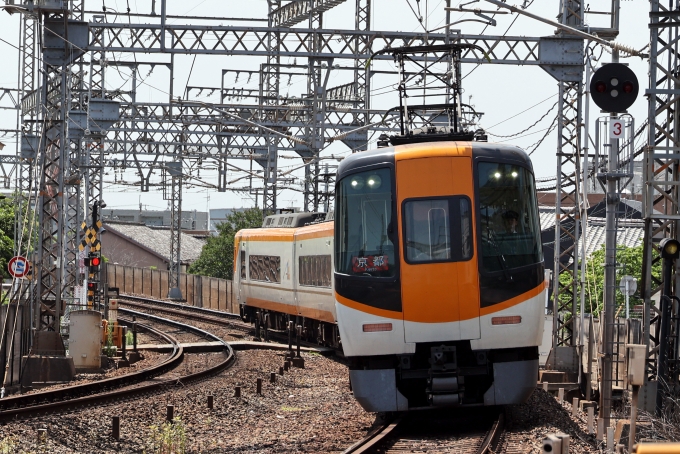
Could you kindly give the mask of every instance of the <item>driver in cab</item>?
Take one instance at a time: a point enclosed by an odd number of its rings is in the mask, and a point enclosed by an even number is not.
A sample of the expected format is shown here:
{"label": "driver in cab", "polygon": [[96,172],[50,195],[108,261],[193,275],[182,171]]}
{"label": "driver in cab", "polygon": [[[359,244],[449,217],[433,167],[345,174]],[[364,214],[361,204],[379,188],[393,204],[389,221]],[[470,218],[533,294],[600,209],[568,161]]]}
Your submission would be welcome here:
{"label": "driver in cab", "polygon": [[518,234],[518,226],[519,216],[517,212],[513,210],[507,210],[502,216],[504,222],[505,230],[505,234]]}

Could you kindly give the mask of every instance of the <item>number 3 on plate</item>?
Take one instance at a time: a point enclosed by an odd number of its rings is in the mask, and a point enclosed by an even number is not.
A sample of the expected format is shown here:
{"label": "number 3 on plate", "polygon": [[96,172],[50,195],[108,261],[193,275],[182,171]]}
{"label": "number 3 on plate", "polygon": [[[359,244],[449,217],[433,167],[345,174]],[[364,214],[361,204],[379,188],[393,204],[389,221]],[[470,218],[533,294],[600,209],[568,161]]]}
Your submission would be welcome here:
{"label": "number 3 on plate", "polygon": [[619,139],[624,137],[624,121],[617,119],[611,119],[609,125],[609,134],[611,139]]}

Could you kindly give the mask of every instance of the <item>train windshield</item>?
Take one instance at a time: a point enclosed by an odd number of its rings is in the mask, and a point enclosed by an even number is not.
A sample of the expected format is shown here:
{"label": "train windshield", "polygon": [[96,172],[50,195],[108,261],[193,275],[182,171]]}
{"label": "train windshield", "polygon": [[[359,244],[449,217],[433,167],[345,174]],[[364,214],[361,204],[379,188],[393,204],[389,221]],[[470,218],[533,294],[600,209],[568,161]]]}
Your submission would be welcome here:
{"label": "train windshield", "polygon": [[540,238],[540,231],[536,200],[536,195],[533,176],[529,170],[512,164],[490,163],[481,162],[478,166],[479,201],[481,234],[481,252],[483,269],[488,272],[503,271],[537,263],[543,261]]}
{"label": "train windshield", "polygon": [[389,169],[379,169],[353,174],[343,179],[337,185],[336,203],[335,264],[336,271],[343,274],[358,276],[390,277],[395,275],[395,262],[394,245],[389,237],[392,227],[392,212],[391,173]]}

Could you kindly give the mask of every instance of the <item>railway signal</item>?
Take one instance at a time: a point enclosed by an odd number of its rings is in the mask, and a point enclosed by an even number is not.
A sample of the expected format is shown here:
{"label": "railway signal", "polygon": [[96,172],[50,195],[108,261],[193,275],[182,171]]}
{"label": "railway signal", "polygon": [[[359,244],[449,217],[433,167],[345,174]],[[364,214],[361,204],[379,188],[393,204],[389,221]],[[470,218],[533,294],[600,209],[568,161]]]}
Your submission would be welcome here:
{"label": "railway signal", "polygon": [[639,90],[639,84],[636,75],[628,66],[618,63],[610,63],[604,65],[595,72],[590,82],[590,90],[593,102],[605,112],[614,113],[619,113],[624,112],[633,104],[637,97]]}
{"label": "railway signal", "polygon": [[100,268],[101,262],[101,256],[96,253],[90,253],[88,257],[84,259],[84,266],[88,267],[88,271],[90,275],[98,272]]}
{"label": "railway signal", "polygon": [[94,305],[95,299],[95,295],[97,291],[97,282],[93,281],[91,281],[87,283],[87,294],[88,308],[92,308]]}

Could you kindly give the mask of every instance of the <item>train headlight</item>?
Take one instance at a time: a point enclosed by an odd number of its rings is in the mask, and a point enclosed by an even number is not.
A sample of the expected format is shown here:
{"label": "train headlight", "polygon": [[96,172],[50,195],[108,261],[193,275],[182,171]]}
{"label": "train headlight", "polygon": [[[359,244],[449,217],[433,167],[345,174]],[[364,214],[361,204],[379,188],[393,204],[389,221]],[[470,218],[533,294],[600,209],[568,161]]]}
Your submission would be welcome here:
{"label": "train headlight", "polygon": [[352,189],[359,190],[363,188],[364,186],[364,181],[362,177],[355,177],[351,179],[350,184],[352,188]]}
{"label": "train headlight", "polygon": [[370,189],[378,189],[381,185],[381,178],[377,175],[372,175],[367,178],[367,184]]}

